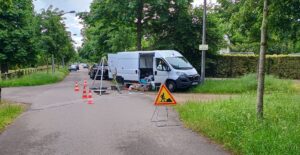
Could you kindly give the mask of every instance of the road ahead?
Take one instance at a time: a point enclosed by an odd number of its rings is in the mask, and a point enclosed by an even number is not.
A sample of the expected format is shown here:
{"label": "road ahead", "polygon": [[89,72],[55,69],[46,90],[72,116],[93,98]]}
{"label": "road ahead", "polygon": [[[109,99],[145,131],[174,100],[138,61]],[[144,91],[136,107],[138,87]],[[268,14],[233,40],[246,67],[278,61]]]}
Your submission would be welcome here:
{"label": "road ahead", "polygon": [[[10,88],[3,89],[3,98],[31,104],[29,110],[22,115],[4,132],[0,136],[0,155],[50,155],[54,154],[61,155],[144,155],[207,155],[228,154],[223,149],[185,128],[179,122],[175,112],[170,112],[170,117],[168,122],[169,126],[163,127],[156,127],[164,123],[156,124],[150,121],[152,115],[154,111],[153,99],[148,96],[137,93],[133,94],[126,92],[119,94],[112,92],[109,95],[101,96],[94,95],[95,104],[89,105],[81,99],[81,93],[74,93],[74,81],[83,81],[84,78],[88,79],[87,71],[72,73],[62,82],[58,84],[34,87]],[[165,111],[161,111],[160,115],[163,119],[165,115]]]}

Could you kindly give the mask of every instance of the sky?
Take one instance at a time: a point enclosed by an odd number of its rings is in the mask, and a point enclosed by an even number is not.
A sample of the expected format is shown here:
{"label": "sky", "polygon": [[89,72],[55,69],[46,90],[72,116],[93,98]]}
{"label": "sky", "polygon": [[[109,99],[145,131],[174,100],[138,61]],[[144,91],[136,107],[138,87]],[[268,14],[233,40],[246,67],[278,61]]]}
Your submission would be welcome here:
{"label": "sky", "polygon": [[[35,10],[36,12],[40,12],[41,9],[46,9],[51,5],[55,6],[53,7],[65,11],[63,12],[73,11],[73,10],[77,12],[84,12],[89,11],[89,7],[92,0],[34,0]],[[68,29],[72,34],[72,39],[77,43],[73,44],[77,47],[81,46],[82,42],[82,37],[80,31],[83,27],[80,23],[80,19],[75,16],[75,14],[65,14],[64,17],[66,18],[65,22]],[[197,6],[203,4],[203,0],[194,0],[193,6]],[[217,1],[215,0],[207,0],[207,3],[214,3]]]}

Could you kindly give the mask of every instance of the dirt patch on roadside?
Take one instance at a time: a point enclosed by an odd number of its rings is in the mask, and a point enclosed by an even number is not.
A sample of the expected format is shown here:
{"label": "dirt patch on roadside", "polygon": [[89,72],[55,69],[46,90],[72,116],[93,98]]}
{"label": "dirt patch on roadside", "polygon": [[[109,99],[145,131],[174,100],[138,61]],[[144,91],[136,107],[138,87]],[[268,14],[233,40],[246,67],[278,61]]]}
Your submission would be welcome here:
{"label": "dirt patch on roadside", "polygon": [[225,95],[213,94],[209,94],[189,93],[183,94],[185,93],[175,93],[173,94],[177,102],[181,104],[185,103],[189,101],[195,101],[202,102],[213,101],[217,100],[228,99],[236,95]]}
{"label": "dirt patch on roadside", "polygon": [[300,85],[300,80],[292,80],[298,85]]}
{"label": "dirt patch on roadside", "polygon": [[293,80],[294,82],[294,86],[296,89],[296,90],[300,91],[300,80]]}
{"label": "dirt patch on roadside", "polygon": [[[182,104],[183,104],[189,101],[204,102],[219,100],[228,99],[237,95],[227,94],[209,94],[191,93],[174,93],[171,95],[173,95],[177,103]],[[150,92],[142,92],[142,96],[143,95],[144,95],[148,97],[154,101],[157,94],[158,93]],[[141,93],[141,92],[134,92],[137,93]]]}

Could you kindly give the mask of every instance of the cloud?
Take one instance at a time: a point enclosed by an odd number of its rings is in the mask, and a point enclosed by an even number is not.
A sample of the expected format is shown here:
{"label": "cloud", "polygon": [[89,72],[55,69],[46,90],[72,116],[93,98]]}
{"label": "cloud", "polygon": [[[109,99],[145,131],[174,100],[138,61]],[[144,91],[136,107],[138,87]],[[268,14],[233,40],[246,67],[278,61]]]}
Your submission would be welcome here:
{"label": "cloud", "polygon": [[82,45],[83,41],[82,40],[82,36],[73,36],[72,39],[77,43],[73,45],[76,47],[80,47]]}
{"label": "cloud", "polygon": [[81,31],[80,30],[84,27],[82,26],[84,25],[80,24],[80,19],[77,17],[73,15],[71,17],[71,15],[66,19],[65,23],[66,22],[68,29],[72,31],[73,34],[81,35],[80,34]]}

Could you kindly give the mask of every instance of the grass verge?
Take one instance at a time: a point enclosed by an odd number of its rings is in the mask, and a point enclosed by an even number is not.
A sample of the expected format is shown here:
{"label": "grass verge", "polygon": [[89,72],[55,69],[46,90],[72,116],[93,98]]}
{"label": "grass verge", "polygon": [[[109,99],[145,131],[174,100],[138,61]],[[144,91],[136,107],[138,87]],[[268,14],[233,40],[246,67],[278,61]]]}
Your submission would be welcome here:
{"label": "grass verge", "polygon": [[6,126],[12,123],[16,117],[20,115],[25,109],[25,106],[20,104],[8,103],[10,102],[2,101],[4,102],[0,102],[0,133],[4,130]]}
{"label": "grass verge", "polygon": [[48,84],[55,83],[61,81],[67,76],[69,72],[65,69],[62,69],[57,71],[53,74],[44,72],[39,72],[24,76],[20,78],[16,79],[12,79],[8,80],[0,81],[0,87],[9,87],[28,86],[32,86]]}
{"label": "grass verge", "polygon": [[[292,88],[300,85],[294,85],[288,81],[278,80],[280,85],[288,91],[285,91],[282,88],[278,89],[277,84],[275,85],[269,83],[269,93],[265,95],[264,115],[265,119],[261,121],[257,120],[256,115],[256,97],[255,92],[244,93],[240,96],[225,100],[213,101],[204,103],[190,102],[189,103],[177,106],[176,109],[179,113],[181,119],[187,127],[206,136],[219,143],[224,145],[224,147],[232,151],[236,154],[283,154],[296,155],[300,154],[300,101],[300,92]],[[276,86],[274,91],[273,92],[274,86]],[[290,92],[287,90],[293,90]]]}
{"label": "grass verge", "polygon": [[[191,92],[196,93],[204,93],[223,94],[233,93],[236,94],[250,92],[255,92],[257,88],[257,84],[256,75],[254,74],[250,74],[242,77],[238,79],[213,80],[206,80],[204,85],[200,85],[192,89]],[[266,76],[266,82],[265,84],[266,92],[272,92],[276,91],[285,92],[293,92],[294,88],[292,87],[293,83],[291,80],[284,80],[278,79],[273,76]]]}

